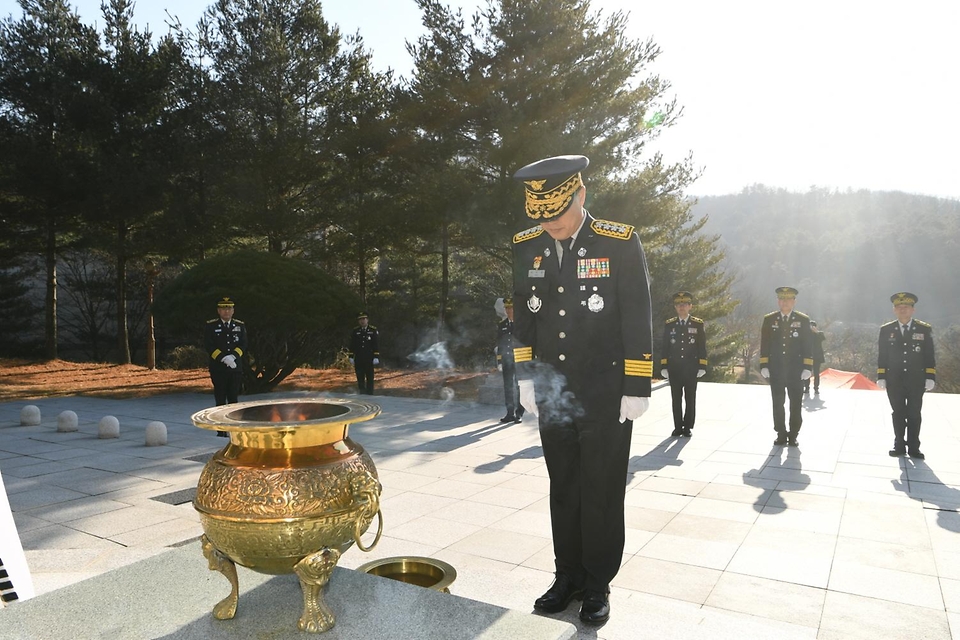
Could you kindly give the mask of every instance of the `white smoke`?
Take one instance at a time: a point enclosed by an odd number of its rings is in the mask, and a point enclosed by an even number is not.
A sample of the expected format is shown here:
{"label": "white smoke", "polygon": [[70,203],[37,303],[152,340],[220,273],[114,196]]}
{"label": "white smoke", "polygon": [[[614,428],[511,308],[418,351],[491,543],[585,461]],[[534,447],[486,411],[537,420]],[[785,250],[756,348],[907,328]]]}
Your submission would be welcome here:
{"label": "white smoke", "polygon": [[408,359],[416,363],[421,367],[435,369],[452,369],[454,365],[446,346],[446,342],[437,342],[425,348],[420,349],[412,354],[408,355]]}
{"label": "white smoke", "polygon": [[540,414],[548,422],[555,424],[566,424],[584,415],[584,410],[571,391],[564,389],[566,382],[565,376],[551,366],[540,363],[533,363],[526,368],[534,382],[537,403]]}

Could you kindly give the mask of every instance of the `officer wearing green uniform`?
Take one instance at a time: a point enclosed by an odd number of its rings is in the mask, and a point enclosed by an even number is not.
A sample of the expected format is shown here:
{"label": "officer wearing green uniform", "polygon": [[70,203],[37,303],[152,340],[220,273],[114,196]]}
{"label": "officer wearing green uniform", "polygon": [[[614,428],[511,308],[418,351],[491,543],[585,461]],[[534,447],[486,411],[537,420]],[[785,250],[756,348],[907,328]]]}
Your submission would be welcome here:
{"label": "officer wearing green uniform", "polygon": [[[705,333],[703,320],[690,315],[694,296],[689,291],[679,291],[674,296],[674,304],[678,315],[667,320],[664,328],[663,347],[664,355],[660,361],[661,377],[669,380],[671,388],[674,429],[671,436],[691,437],[696,417],[696,395],[698,379],[706,374],[707,361]],[[686,408],[682,405],[685,397]]]}
{"label": "officer wearing green uniform", "polygon": [[[632,226],[593,218],[583,207],[586,193],[581,174],[589,162],[585,156],[561,156],[542,160],[519,169],[513,177],[524,183],[526,215],[540,224],[514,235],[515,360],[521,369],[521,401],[528,412],[538,414],[541,441],[550,481],[550,505],[556,573],[554,584],[533,604],[536,610],[547,613],[562,612],[572,599],[583,599],[579,616],[586,624],[601,624],[609,618],[609,584],[619,570],[624,544],[624,497],[633,421],[648,408],[652,374],[652,323],[648,272],[643,248]],[[528,392],[535,388],[535,402]]]}
{"label": "officer wearing green uniform", "polygon": [[[792,287],[778,287],[776,291],[780,310],[766,315],[762,322],[760,353],[761,376],[769,380],[772,397],[774,425],[777,436],[774,445],[798,446],[797,438],[802,422],[802,408],[803,382],[811,377],[813,365],[812,333],[810,329],[808,316],[794,310],[798,290]],[[784,403],[788,396],[790,407],[789,432],[786,423]]]}
{"label": "officer wearing green uniform", "polygon": [[924,391],[933,391],[936,378],[936,369],[932,328],[930,324],[913,318],[914,308],[919,296],[906,292],[899,292],[890,297],[897,319],[883,325],[879,331],[877,383],[881,388],[885,388],[892,410],[894,437],[894,447],[889,452],[889,456],[902,456],[909,451],[910,457],[921,459],[925,457],[920,448],[921,411]]}
{"label": "officer wearing green uniform", "polygon": [[[214,388],[216,406],[237,402],[242,379],[242,358],[247,348],[247,332],[243,322],[233,318],[236,303],[230,298],[225,296],[217,304],[218,317],[207,322],[204,335],[205,351],[209,354],[208,368]],[[227,437],[227,433],[219,430],[217,436]]]}

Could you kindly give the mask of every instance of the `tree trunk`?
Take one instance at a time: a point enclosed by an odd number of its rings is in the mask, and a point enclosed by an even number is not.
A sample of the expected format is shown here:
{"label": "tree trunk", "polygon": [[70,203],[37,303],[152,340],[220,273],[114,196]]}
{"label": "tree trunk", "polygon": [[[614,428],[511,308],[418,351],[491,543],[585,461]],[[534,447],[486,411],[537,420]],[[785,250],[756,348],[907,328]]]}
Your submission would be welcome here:
{"label": "tree trunk", "polygon": [[52,360],[58,358],[57,294],[57,256],[56,227],[52,215],[47,219],[47,236],[45,256],[46,260],[45,338],[45,347],[46,357]]}
{"label": "tree trunk", "polygon": [[444,337],[444,330],[446,322],[446,308],[448,303],[449,291],[449,232],[450,224],[446,215],[442,224],[441,237],[441,254],[442,266],[441,291],[437,332],[437,341],[443,341]]}
{"label": "tree trunk", "polygon": [[126,266],[125,243],[127,232],[126,226],[122,222],[117,224],[118,237],[116,286],[116,307],[117,343],[118,352],[116,361],[120,364],[131,364],[131,357],[129,342],[127,315],[126,278]]}

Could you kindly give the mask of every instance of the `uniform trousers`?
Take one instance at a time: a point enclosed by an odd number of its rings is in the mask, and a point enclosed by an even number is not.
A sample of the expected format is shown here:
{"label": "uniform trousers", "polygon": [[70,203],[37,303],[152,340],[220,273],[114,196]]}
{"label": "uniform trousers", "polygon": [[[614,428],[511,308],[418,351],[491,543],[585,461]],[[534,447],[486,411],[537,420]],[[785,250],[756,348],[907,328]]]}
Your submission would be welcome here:
{"label": "uniform trousers", "polygon": [[895,436],[894,448],[903,450],[905,444],[912,451],[919,450],[920,444],[919,436],[921,424],[921,413],[924,390],[923,383],[910,385],[903,381],[887,380],[886,392],[892,409],[893,428]]}
{"label": "uniform trousers", "polygon": [[[689,371],[680,370],[674,371],[669,369],[669,382],[671,390],[673,414],[675,429],[694,429],[696,414],[697,369]],[[684,396],[686,403],[685,410],[683,404]]]}
{"label": "uniform trousers", "polygon": [[213,384],[216,406],[220,406],[225,404],[238,402],[238,397],[241,385],[242,373],[239,367],[235,369],[230,369],[224,365],[209,369],[211,379]]}
{"label": "uniform trousers", "polygon": [[374,388],[374,366],[372,360],[368,362],[361,362],[355,359],[355,369],[359,392],[363,394],[373,394]]}
{"label": "uniform trousers", "polygon": [[587,589],[606,592],[619,569],[624,545],[624,499],[633,421],[622,423],[618,421],[619,395],[611,416],[596,421],[584,416],[565,420],[555,419],[540,405],[540,435],[550,482],[550,509],[556,568],[557,572],[566,574],[577,584]]}
{"label": "uniform trousers", "polygon": [[516,415],[519,408],[519,391],[516,367],[514,361],[501,360],[505,402],[506,408],[508,415]]}
{"label": "uniform trousers", "polygon": [[771,375],[770,382],[775,432],[779,435],[787,435],[787,426],[785,412],[785,400],[789,397],[789,435],[795,438],[798,434],[802,423],[802,410],[803,382],[800,378],[799,371],[795,376],[791,375],[789,382],[785,376],[777,376]]}

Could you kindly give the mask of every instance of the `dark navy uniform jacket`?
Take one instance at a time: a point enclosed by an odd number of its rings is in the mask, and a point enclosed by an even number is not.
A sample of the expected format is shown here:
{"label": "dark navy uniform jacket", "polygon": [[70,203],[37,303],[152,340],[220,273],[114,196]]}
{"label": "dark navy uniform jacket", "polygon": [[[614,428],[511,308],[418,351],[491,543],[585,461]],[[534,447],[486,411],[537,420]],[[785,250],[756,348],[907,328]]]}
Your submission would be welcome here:
{"label": "dark navy uniform jacket", "polygon": [[895,320],[882,326],[879,333],[878,352],[878,380],[887,380],[889,385],[899,383],[909,387],[923,388],[926,379],[936,380],[936,370],[932,328],[928,323],[913,319],[905,335],[901,335],[899,322]]}
{"label": "dark navy uniform jacket", "polygon": [[679,318],[675,316],[667,320],[665,324],[663,343],[663,350],[664,354],[660,362],[661,370],[665,369],[672,374],[677,373],[691,373],[695,375],[698,370],[707,368],[706,340],[703,320],[693,316],[687,316],[686,326],[681,326]]}
{"label": "dark navy uniform jacket", "polygon": [[590,419],[616,419],[622,395],[650,397],[653,370],[652,351],[652,321],[648,270],[642,246],[632,226],[593,218],[588,213],[573,246],[564,250],[562,270],[558,261],[555,241],[538,225],[513,236],[514,262],[515,359],[518,365],[533,359],[550,365],[565,376],[568,388],[577,397]]}
{"label": "dark navy uniform jacket", "polygon": [[503,364],[509,366],[514,365],[514,351],[513,338],[514,322],[504,318],[498,325],[497,364]]}
{"label": "dark navy uniform jacket", "polygon": [[209,368],[214,369],[218,368],[229,369],[226,365],[221,362],[222,358],[228,355],[235,355],[239,369],[240,361],[247,348],[247,335],[245,326],[242,321],[234,319],[225,323],[219,317],[208,321],[205,328],[204,340],[205,350],[210,357]]}
{"label": "dark navy uniform jacket", "polygon": [[782,313],[778,311],[768,314],[764,317],[761,331],[760,366],[769,368],[771,378],[784,379],[790,382],[799,382],[803,370],[813,371],[813,334],[809,325],[809,317],[802,313],[793,311],[784,323],[781,317]]}
{"label": "dark navy uniform jacket", "polygon": [[378,330],[373,326],[368,324],[367,327],[358,326],[353,329],[350,342],[349,357],[354,358],[356,363],[367,364],[371,364],[374,358],[379,358],[378,335]]}

